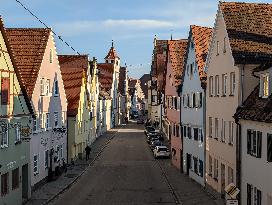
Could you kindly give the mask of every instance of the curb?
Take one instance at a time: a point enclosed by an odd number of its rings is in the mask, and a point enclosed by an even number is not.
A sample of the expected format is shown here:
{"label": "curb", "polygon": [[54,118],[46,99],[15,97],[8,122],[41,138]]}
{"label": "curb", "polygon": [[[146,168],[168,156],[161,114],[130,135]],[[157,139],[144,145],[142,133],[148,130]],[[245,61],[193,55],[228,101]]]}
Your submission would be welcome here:
{"label": "curb", "polygon": [[102,153],[104,150],[108,145],[111,141],[116,135],[119,131],[121,129],[118,129],[106,142],[95,156],[92,160],[82,172],[71,181],[71,183],[70,183],[61,190],[55,195],[48,199],[46,202],[42,203],[42,205],[46,205],[53,201],[54,200],[67,190],[75,183],[76,183],[81,176],[86,172],[88,168],[92,166],[97,159]]}

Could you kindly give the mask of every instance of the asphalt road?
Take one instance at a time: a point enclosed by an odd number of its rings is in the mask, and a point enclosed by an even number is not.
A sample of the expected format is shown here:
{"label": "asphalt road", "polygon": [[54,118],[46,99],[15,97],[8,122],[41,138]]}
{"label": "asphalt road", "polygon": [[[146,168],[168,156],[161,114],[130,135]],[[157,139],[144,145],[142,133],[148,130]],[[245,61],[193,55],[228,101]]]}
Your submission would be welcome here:
{"label": "asphalt road", "polygon": [[[173,188],[174,183],[169,182],[172,180],[177,181],[172,177],[179,177],[180,173],[175,168],[171,167],[169,159],[154,160],[151,152],[147,144],[142,125],[130,124],[127,127],[121,128],[96,161],[81,177],[72,187],[59,196],[52,204],[57,205],[86,205],[90,204],[95,205],[131,205],[162,204],[166,205],[181,204],[205,204],[209,205],[215,204],[211,198],[207,194],[202,191],[200,187],[190,180],[185,181],[186,189],[195,193],[195,196],[186,192],[185,194],[180,190]],[[169,167],[171,170],[171,176],[167,176]],[[189,188],[192,184],[193,188]],[[198,197],[197,201],[194,200]]]}

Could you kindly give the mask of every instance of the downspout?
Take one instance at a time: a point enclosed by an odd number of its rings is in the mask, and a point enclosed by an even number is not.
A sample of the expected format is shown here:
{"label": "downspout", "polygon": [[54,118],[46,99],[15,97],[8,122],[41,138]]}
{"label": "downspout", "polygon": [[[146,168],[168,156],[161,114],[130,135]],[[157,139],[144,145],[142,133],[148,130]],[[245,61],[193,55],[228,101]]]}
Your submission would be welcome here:
{"label": "downspout", "polygon": [[236,125],[237,125],[236,134],[236,148],[237,152],[236,161],[236,182],[237,182],[236,186],[240,189],[240,193],[237,196],[238,204],[241,204],[241,172],[241,135],[241,125],[238,118],[234,116]]}
{"label": "downspout", "polygon": [[182,120],[181,116],[182,110],[181,112],[182,106],[182,93],[178,88],[178,95],[180,99],[179,102],[180,102],[179,106],[180,110],[179,116],[180,120],[179,118],[179,123],[181,134],[180,132],[181,144],[181,152],[180,156],[181,155],[180,157],[182,157],[180,160],[180,170],[182,174],[183,172],[183,146],[184,148],[183,141],[183,129],[181,129],[182,127],[182,122],[181,124]]}
{"label": "downspout", "polygon": [[203,107],[202,105],[203,113],[203,132],[204,144],[203,142],[204,146],[204,163],[205,161],[203,169],[204,175],[203,173],[204,182],[204,186],[206,186],[206,174],[205,176],[206,168],[206,89],[207,88],[203,89],[204,93],[203,98]]}

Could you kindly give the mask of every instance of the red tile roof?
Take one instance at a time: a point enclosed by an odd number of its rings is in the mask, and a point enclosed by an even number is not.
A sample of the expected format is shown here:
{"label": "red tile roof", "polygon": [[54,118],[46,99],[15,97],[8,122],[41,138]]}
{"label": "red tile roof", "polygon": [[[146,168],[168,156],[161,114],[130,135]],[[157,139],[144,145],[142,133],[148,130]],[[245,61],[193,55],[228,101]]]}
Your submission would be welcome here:
{"label": "red tile roof", "polygon": [[272,4],[251,3],[225,2],[220,2],[219,7],[222,11],[232,50],[233,55],[236,63],[243,63],[245,55],[247,63],[260,63],[267,59],[271,57],[272,53],[272,28]]}
{"label": "red tile roof", "polygon": [[64,87],[65,91],[67,100],[68,102],[67,113],[69,116],[73,116],[77,114],[79,105],[80,95],[82,83],[83,80],[86,76],[86,71],[88,67],[88,56],[86,55],[60,55],[58,56]]}
{"label": "red tile roof", "polygon": [[6,28],[6,32],[13,56],[14,56],[14,63],[19,74],[23,85],[24,86],[29,98],[31,98],[35,86],[39,71],[43,58],[51,30],[46,28]]}
{"label": "red tile roof", "polygon": [[107,55],[104,59],[112,59],[113,60],[117,58],[118,59],[120,59],[117,53],[115,48],[112,46],[109,51]]}
{"label": "red tile roof", "polygon": [[114,68],[114,64],[106,63],[99,63],[98,65],[97,63],[98,72],[99,70],[99,75],[98,80],[99,78],[99,83],[101,84],[102,88],[103,88],[107,91],[111,90],[112,88],[113,78]]}
{"label": "red tile roof", "polygon": [[[11,48],[6,31],[4,27],[4,25],[2,17],[0,15],[0,30],[3,36],[4,42],[7,48],[7,50],[11,59],[12,65],[13,63],[14,70],[16,74],[16,76],[20,85],[21,90],[25,100],[27,106],[30,113],[33,114],[34,114],[33,108],[29,97],[26,89],[23,84],[23,81],[19,72],[19,70],[16,66],[16,64],[13,53],[12,52]],[[28,114],[27,112],[26,114]]]}
{"label": "red tile roof", "polygon": [[161,54],[163,54],[163,50],[164,52],[167,48],[167,40],[156,40],[156,44],[153,49],[153,58],[151,68],[151,75],[155,77],[158,77],[159,73],[161,76],[161,72],[164,72],[164,69],[161,70],[161,69],[163,66],[158,69],[158,56],[156,55]]}
{"label": "red tile roof", "polygon": [[140,78],[141,88],[145,96],[145,99],[149,98],[148,97],[148,82],[150,79],[150,74],[145,74]]}
{"label": "red tile roof", "polygon": [[175,82],[175,86],[179,86],[181,83],[181,78],[183,74],[184,66],[185,59],[186,55],[188,40],[186,39],[182,39],[180,40],[169,40],[168,43],[168,53],[169,59],[168,61],[170,62],[174,75]]}
{"label": "red tile roof", "polygon": [[206,60],[209,48],[211,38],[212,34],[212,28],[203,27],[199,26],[192,25],[191,28],[191,34],[193,38],[193,41],[195,50],[196,60],[198,66],[198,70],[201,82],[202,85],[205,86],[207,76],[205,71],[204,70]]}

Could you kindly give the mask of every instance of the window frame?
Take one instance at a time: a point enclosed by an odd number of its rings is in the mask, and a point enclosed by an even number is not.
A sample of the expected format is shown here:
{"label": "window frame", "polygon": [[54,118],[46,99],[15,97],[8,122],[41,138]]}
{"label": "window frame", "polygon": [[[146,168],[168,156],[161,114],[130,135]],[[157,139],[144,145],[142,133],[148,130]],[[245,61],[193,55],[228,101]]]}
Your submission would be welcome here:
{"label": "window frame", "polygon": [[[39,159],[39,155],[38,154],[34,154],[33,157],[33,172],[34,176],[35,176],[39,174],[39,164],[38,166]],[[36,161],[35,159],[36,156]]]}
{"label": "window frame", "polygon": [[234,96],[235,94],[235,89],[236,85],[235,78],[235,72],[231,72],[230,75],[230,96]]}
{"label": "window frame", "polygon": [[17,168],[12,170],[12,190],[15,190],[19,188],[19,183],[20,185],[19,178],[20,174],[19,173],[19,169],[17,166]]}

